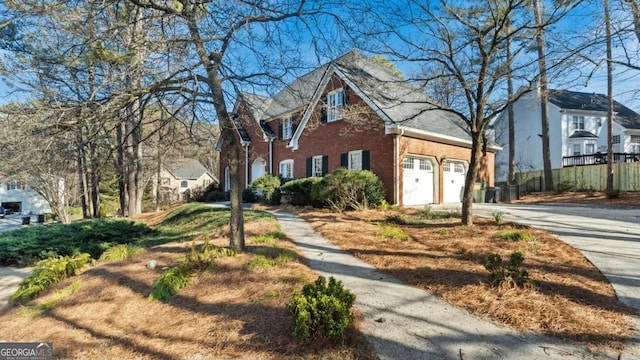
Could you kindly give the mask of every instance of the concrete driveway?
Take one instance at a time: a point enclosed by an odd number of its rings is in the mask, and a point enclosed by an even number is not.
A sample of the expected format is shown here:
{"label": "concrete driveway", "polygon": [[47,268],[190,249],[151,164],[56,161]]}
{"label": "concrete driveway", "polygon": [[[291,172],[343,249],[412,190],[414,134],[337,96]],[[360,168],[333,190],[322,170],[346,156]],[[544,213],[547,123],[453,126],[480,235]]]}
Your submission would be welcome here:
{"label": "concrete driveway", "polygon": [[609,280],[621,301],[633,307],[640,315],[640,209],[626,209],[586,206],[502,204],[473,204],[474,214],[491,217],[495,211],[503,211],[505,219],[547,230],[557,235],[565,242],[580,250],[584,256],[592,262]]}
{"label": "concrete driveway", "polygon": [[[0,267],[0,307],[5,305],[8,301],[9,297],[17,290],[18,286],[22,280],[31,274],[32,268],[20,268]],[[22,226],[22,215],[7,215],[4,219],[0,219],[0,232],[8,231]]]}

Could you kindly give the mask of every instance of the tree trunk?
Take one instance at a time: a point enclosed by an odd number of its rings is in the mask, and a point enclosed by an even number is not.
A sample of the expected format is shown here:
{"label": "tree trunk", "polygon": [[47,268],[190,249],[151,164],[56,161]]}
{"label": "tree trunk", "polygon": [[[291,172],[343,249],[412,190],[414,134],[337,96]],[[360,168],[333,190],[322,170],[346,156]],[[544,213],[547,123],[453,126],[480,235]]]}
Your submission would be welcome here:
{"label": "tree trunk", "polygon": [[472,208],[474,187],[480,167],[481,159],[483,153],[482,148],[483,141],[482,131],[472,130],[471,134],[472,136],[472,143],[471,156],[468,170],[466,175],[464,193],[463,192],[462,214],[462,224],[469,226],[473,225],[473,212]]}
{"label": "tree trunk", "polygon": [[[612,59],[611,36],[611,25],[608,0],[603,1],[604,9],[606,36],[607,78],[607,98],[608,102],[607,113],[607,137],[608,151],[607,172],[606,189],[608,197],[613,197],[613,151],[612,146],[613,132],[613,98]],[[634,12],[634,20],[640,22],[640,18],[639,20]]]}
{"label": "tree trunk", "polygon": [[539,87],[541,103],[542,147],[545,190],[549,191],[554,189],[551,161],[549,133],[548,97],[546,66],[544,31],[541,4],[540,0],[535,0],[533,4],[537,28],[536,38],[537,42],[538,60],[540,72],[539,83]]}
{"label": "tree trunk", "polygon": [[[511,103],[508,107],[508,144],[509,149],[508,160],[508,175],[507,180],[509,185],[515,185],[515,127],[513,106]],[[513,85],[513,80],[511,68],[512,68],[511,39],[508,39],[506,44],[507,62],[509,67],[507,77],[508,93],[507,95],[510,102],[514,94]]]}
{"label": "tree trunk", "polygon": [[116,126],[116,141],[117,145],[115,165],[117,177],[119,194],[120,210],[120,215],[124,216],[128,216],[127,207],[128,202],[127,199],[125,163],[124,145],[123,128],[122,130],[123,124],[121,123]]}

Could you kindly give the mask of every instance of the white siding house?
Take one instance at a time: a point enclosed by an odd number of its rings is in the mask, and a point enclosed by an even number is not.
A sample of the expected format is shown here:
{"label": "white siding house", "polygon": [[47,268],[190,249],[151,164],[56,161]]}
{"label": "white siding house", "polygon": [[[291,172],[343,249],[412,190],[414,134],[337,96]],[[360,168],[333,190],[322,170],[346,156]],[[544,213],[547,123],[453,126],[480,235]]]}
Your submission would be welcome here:
{"label": "white siding house", "polygon": [[0,203],[6,210],[27,215],[30,214],[40,214],[51,213],[50,205],[41,195],[26,185],[25,185],[19,181],[5,179],[0,184]]}
{"label": "white siding house", "polygon": [[[561,90],[550,90],[549,104],[549,123],[551,164],[554,169],[563,167],[563,158],[573,156],[607,153],[607,99],[605,95]],[[542,147],[541,112],[540,97],[538,91],[530,90],[513,105],[515,132],[515,158],[516,172],[543,170]],[[640,154],[640,115],[620,103],[614,102],[613,153],[631,153]],[[493,125],[495,142],[504,149],[496,154],[496,181],[507,181],[509,148],[508,137],[508,116],[506,111],[499,115]]]}

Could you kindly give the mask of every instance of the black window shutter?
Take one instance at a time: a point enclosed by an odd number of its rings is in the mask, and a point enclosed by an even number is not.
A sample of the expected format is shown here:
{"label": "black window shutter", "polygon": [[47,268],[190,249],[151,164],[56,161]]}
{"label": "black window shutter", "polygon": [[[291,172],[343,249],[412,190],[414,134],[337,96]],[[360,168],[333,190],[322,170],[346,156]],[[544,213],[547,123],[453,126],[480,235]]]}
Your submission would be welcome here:
{"label": "black window shutter", "polygon": [[370,170],[370,154],[369,150],[366,150],[362,151],[362,170]]}
{"label": "black window shutter", "polygon": [[297,123],[293,123],[292,128],[292,136],[295,133],[298,127],[298,124]]}
{"label": "black window shutter", "polygon": [[278,138],[282,139],[283,137],[283,126],[282,122],[279,122],[278,131]]}
{"label": "black window shutter", "polygon": [[312,166],[313,166],[312,162],[312,158],[310,157],[308,158],[306,158],[306,177],[310,177],[313,175],[312,170]]}
{"label": "black window shutter", "polygon": [[321,123],[327,123],[327,110],[326,108],[322,108],[321,111]]}
{"label": "black window shutter", "polygon": [[344,105],[348,105],[350,102],[351,88],[350,90],[349,86],[345,86],[344,88],[343,95],[343,99]]}
{"label": "black window shutter", "polygon": [[343,167],[348,168],[348,155],[347,153],[343,153],[339,156],[341,156],[341,167]]}
{"label": "black window shutter", "polygon": [[322,159],[322,174],[323,176],[327,174],[328,172],[328,156],[323,156]]}

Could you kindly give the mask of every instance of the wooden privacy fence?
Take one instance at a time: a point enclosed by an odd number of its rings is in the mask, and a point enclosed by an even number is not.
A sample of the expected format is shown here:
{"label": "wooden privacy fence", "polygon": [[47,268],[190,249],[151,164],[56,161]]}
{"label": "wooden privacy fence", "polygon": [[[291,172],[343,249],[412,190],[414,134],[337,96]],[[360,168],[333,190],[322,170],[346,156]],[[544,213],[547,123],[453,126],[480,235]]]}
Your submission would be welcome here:
{"label": "wooden privacy fence", "polygon": [[[583,190],[606,191],[607,165],[603,164],[601,165],[575,166],[558,169],[553,169],[553,182],[556,187],[560,184],[572,186],[574,190]],[[613,189],[621,191],[640,191],[640,163],[636,162],[632,163],[613,163]],[[520,186],[520,195],[534,191],[540,191],[544,189],[544,175],[542,170],[516,174],[516,183]]]}

